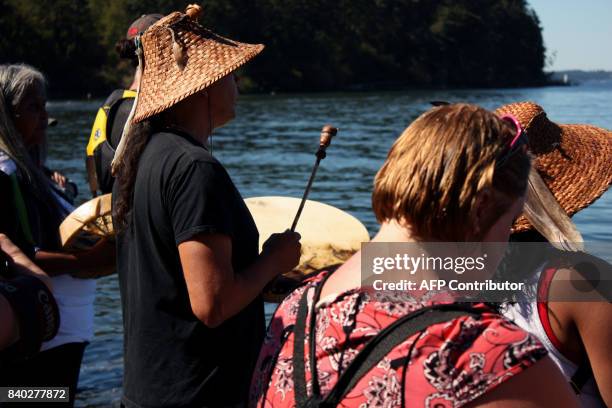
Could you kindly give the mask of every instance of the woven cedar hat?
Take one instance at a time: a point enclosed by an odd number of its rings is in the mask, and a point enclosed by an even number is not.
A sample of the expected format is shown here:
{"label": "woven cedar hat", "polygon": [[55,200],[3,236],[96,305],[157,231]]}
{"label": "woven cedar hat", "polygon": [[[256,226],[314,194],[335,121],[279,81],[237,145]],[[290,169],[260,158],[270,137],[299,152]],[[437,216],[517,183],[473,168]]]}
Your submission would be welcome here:
{"label": "woven cedar hat", "polygon": [[[535,157],[534,165],[541,177],[566,213],[570,216],[587,207],[600,197],[608,188],[612,182],[612,132],[595,126],[574,124],[560,125],[549,120],[542,107],[532,102],[522,102],[502,106],[496,110],[497,115],[510,114],[515,116],[523,128],[527,131],[529,148]],[[521,216],[512,227],[514,233],[527,231],[532,227],[525,217]]]}
{"label": "woven cedar hat", "polygon": [[184,99],[208,87],[215,82],[240,67],[262,51],[264,45],[240,43],[220,36],[201,26],[197,21],[202,11],[201,6],[189,5],[185,13],[174,12],[158,21],[146,30],[140,39],[144,53],[143,62],[144,68],[140,84],[138,100],[133,122],[139,122],[172,106]]}

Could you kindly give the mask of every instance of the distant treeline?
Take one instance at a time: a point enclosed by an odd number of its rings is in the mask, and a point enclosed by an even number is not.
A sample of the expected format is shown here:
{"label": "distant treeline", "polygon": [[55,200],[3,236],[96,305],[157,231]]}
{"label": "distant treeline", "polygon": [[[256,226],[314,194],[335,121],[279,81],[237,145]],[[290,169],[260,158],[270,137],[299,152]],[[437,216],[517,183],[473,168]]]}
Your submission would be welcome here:
{"label": "distant treeline", "polygon": [[[494,87],[536,85],[545,83],[545,50],[538,18],[524,0],[209,0],[203,3],[205,11],[202,23],[220,34],[242,41],[266,44],[266,49],[242,74],[244,88],[251,91],[321,91],[405,86],[410,87]],[[116,41],[124,36],[130,22],[143,13],[167,13],[174,10],[184,10],[187,1],[156,0],[0,0],[0,62],[27,62],[47,73],[54,96],[104,95],[130,78],[133,67],[117,58],[114,48]]]}

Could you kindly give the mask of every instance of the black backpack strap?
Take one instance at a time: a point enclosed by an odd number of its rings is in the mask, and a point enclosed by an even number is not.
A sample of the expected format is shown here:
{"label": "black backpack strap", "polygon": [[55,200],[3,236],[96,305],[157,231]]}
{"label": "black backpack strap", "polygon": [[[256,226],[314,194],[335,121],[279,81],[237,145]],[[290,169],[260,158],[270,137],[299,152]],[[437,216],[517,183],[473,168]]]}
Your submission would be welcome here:
{"label": "black backpack strap", "polygon": [[[293,377],[295,401],[297,407],[302,407],[306,406],[309,399],[306,386],[304,349],[306,329],[306,320],[308,316],[308,295],[310,288],[306,287],[299,301],[296,322],[294,328],[293,365]],[[316,287],[313,298],[309,324],[309,333],[310,351],[309,356],[313,397],[320,398],[320,393],[316,363],[316,355],[315,357],[316,343],[315,333],[316,327],[316,316],[315,309],[322,289],[324,284],[331,274],[330,272]]]}
{"label": "black backpack strap", "polygon": [[301,407],[304,406],[307,399],[307,394],[305,378],[304,348],[306,319],[308,314],[307,299],[308,293],[310,288],[306,287],[299,301],[296,322],[294,326],[293,366],[293,377],[295,401],[297,407]]}
{"label": "black backpack strap", "polygon": [[585,357],[584,361],[578,366],[578,368],[570,380],[570,384],[577,395],[581,394],[581,390],[589,379],[593,377],[592,369],[588,357]]}
{"label": "black backpack strap", "polygon": [[340,377],[334,387],[322,402],[321,406],[337,406],[362,378],[368,372],[386,356],[391,350],[414,334],[421,332],[430,326],[440,323],[447,322],[462,316],[469,316],[478,317],[485,311],[461,304],[448,304],[446,305],[434,305],[417,310],[397,320],[381,331],[366,344]]}
{"label": "black backpack strap", "polygon": [[296,321],[294,329],[293,364],[293,376],[295,403],[297,407],[317,406],[322,407],[336,407],[359,380],[386,356],[391,350],[414,334],[418,333],[435,324],[447,322],[459,317],[466,316],[478,317],[486,310],[476,309],[466,304],[458,304],[434,305],[417,310],[397,320],[382,330],[373,338],[364,347],[341,375],[329,394],[323,399],[320,394],[316,364],[316,340],[315,336],[316,328],[316,317],[315,308],[325,281],[332,274],[328,274],[316,288],[312,303],[312,308],[309,321],[309,354],[312,388],[311,396],[309,399],[306,386],[304,345],[306,338],[306,321],[308,317],[308,295],[311,288],[306,288],[299,301]]}

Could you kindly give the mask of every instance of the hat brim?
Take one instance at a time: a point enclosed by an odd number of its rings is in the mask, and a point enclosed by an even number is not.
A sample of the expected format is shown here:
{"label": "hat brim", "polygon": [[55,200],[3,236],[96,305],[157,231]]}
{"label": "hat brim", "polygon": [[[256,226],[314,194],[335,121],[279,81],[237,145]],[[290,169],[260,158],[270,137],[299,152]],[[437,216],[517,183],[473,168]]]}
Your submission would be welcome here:
{"label": "hat brim", "polygon": [[[163,111],[190,96],[205,89],[243,65],[262,51],[264,46],[260,44],[250,44],[237,42],[220,36],[187,19],[181,20],[181,13],[173,13],[150,27],[142,36],[142,44],[144,52],[144,66],[136,110],[133,122],[139,122]],[[186,60],[184,67],[180,67],[175,58],[172,47],[173,42],[171,28],[184,47]]]}
{"label": "hat brim", "polygon": [[[550,121],[542,107],[532,102],[520,102],[502,106],[495,111],[498,115],[508,114],[513,115],[527,132],[529,150],[535,156],[533,164],[551,192],[565,212],[570,216],[589,206],[606,192],[612,182],[612,131],[590,125],[578,124],[559,125]],[[513,225],[512,233],[526,232],[534,227],[522,215]]]}
{"label": "hat brim", "polygon": [[[594,126],[573,124],[559,126],[560,143],[548,152],[534,152],[535,156],[534,166],[563,209],[571,216],[592,204],[606,192],[612,182],[612,132]],[[523,232],[533,228],[523,215],[513,224],[513,232]]]}

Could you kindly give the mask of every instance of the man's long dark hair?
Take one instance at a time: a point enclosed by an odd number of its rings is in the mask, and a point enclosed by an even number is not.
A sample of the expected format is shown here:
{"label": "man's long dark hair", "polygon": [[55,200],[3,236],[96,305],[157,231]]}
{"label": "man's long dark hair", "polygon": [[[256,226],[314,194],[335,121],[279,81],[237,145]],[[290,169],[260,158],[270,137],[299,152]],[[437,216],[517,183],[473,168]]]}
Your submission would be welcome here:
{"label": "man's long dark hair", "polygon": [[133,202],[136,177],[140,158],[153,133],[154,125],[158,120],[155,118],[150,118],[141,122],[132,125],[127,140],[124,153],[117,173],[115,182],[117,185],[114,192],[116,196],[114,200],[113,213],[113,219],[114,229],[118,232],[123,231],[129,224]]}
{"label": "man's long dark hair", "polygon": [[135,67],[138,65],[138,59],[136,53],[136,46],[133,40],[123,38],[118,41],[115,45],[115,49],[119,57],[123,59],[129,60],[132,66]]}

